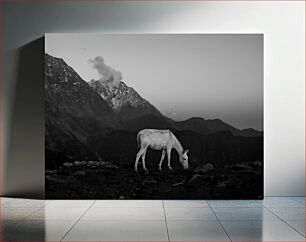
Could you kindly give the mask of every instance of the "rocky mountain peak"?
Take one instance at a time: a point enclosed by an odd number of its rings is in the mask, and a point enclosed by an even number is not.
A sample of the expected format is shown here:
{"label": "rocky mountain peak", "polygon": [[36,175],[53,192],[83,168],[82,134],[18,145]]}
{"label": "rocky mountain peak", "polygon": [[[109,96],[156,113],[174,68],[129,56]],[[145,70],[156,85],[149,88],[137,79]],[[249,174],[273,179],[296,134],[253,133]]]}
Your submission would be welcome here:
{"label": "rocky mountain peak", "polygon": [[107,81],[95,80],[90,80],[89,84],[108,104],[115,112],[125,119],[131,119],[150,114],[153,114],[161,117],[161,113],[151,104],[145,99],[138,94],[133,88],[128,86],[122,81],[116,86],[112,85],[109,85]]}

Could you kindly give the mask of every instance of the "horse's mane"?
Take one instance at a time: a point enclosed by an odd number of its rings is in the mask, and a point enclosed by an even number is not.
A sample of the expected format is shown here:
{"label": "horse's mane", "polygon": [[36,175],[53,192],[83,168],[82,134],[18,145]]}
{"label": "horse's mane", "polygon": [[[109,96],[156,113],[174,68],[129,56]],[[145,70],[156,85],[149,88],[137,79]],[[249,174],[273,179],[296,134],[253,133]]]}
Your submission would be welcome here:
{"label": "horse's mane", "polygon": [[180,142],[177,138],[172,132],[173,131],[169,130],[170,133],[173,140],[174,140],[177,147],[175,147],[179,150],[177,151],[183,152],[183,148]]}

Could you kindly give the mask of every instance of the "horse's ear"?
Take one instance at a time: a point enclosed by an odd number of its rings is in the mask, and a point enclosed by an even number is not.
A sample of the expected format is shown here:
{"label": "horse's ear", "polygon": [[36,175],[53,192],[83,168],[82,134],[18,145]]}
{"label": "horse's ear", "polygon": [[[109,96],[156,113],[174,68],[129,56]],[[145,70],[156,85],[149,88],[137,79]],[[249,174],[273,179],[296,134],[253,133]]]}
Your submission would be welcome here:
{"label": "horse's ear", "polygon": [[186,149],[184,153],[186,153],[186,155],[189,151],[189,149],[187,149],[187,151]]}

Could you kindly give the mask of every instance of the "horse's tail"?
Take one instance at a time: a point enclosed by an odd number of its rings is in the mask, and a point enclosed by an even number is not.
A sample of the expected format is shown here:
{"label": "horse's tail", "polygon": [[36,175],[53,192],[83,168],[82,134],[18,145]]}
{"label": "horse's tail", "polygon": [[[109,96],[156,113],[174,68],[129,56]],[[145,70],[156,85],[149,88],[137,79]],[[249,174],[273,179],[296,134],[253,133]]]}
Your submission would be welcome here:
{"label": "horse's tail", "polygon": [[137,135],[137,146],[139,149],[141,144],[140,143],[141,130]]}

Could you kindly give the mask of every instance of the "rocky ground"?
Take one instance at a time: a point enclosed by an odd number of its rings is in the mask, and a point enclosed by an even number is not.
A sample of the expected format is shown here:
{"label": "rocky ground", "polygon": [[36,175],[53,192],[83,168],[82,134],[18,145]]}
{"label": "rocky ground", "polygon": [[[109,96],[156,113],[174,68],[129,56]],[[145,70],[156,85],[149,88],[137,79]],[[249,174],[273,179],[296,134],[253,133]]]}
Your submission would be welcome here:
{"label": "rocky ground", "polygon": [[174,167],[172,171],[168,170],[165,164],[162,172],[158,171],[157,167],[153,166],[148,166],[150,174],[145,174],[140,165],[138,174],[134,171],[133,167],[119,167],[110,162],[86,161],[77,161],[73,163],[65,163],[57,169],[53,170],[46,170],[46,198],[63,199],[169,199],[235,199],[262,198],[263,190],[263,173],[262,162],[258,161],[241,164],[233,164],[220,168],[216,168],[210,163],[186,171],[178,167]]}

